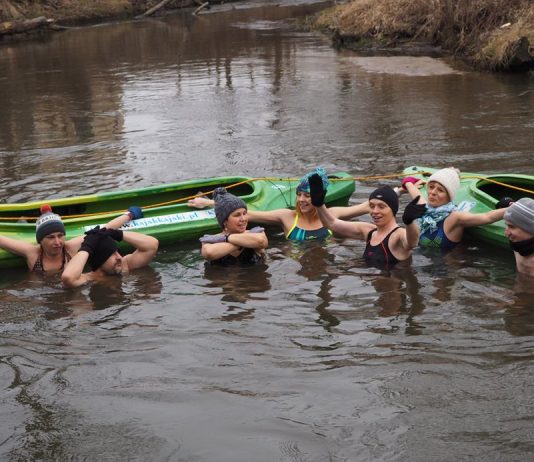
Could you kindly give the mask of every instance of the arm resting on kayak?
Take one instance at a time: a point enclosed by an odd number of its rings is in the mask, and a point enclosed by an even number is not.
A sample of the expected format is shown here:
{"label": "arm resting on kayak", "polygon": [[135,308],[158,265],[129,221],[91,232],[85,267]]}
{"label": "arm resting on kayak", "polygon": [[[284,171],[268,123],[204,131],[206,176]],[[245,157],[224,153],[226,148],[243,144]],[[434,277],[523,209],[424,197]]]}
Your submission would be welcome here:
{"label": "arm resting on kayak", "polygon": [[0,248],[1,248],[13,254],[23,257],[27,259],[32,256],[37,255],[39,250],[39,246],[25,241],[4,236],[0,236]]}
{"label": "arm resting on kayak", "polygon": [[479,226],[493,223],[503,219],[506,208],[502,208],[500,209],[493,210],[483,213],[458,212],[454,212],[449,219],[454,219],[454,224],[458,226],[469,227]]}

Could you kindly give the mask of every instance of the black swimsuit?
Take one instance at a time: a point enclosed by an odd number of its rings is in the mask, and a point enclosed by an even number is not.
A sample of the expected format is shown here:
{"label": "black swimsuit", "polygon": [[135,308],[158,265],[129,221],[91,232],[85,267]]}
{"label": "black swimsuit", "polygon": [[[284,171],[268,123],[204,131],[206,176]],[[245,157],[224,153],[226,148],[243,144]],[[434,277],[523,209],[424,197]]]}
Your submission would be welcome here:
{"label": "black swimsuit", "polygon": [[265,261],[264,260],[264,256],[257,253],[254,249],[248,248],[244,248],[238,256],[234,256],[230,254],[226,255],[225,256],[210,262],[212,265],[231,266],[239,263],[240,264],[251,265]]}
{"label": "black swimsuit", "polygon": [[364,257],[367,264],[385,266],[392,266],[400,261],[394,256],[389,248],[389,239],[393,232],[394,232],[401,227],[396,227],[377,245],[371,245],[370,241],[374,232],[378,230],[375,229],[370,231],[367,237],[366,246],[364,253]]}

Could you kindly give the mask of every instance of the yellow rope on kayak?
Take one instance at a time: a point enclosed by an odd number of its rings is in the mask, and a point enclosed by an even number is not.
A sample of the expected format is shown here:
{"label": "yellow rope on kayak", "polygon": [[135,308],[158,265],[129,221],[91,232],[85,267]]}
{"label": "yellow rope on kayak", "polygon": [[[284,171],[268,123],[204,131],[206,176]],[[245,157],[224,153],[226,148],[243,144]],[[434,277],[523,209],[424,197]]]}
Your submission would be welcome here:
{"label": "yellow rope on kayak", "polygon": [[[334,178],[328,179],[332,182],[353,181],[366,181],[398,178],[407,176],[408,174],[403,172],[393,174],[358,177]],[[174,200],[143,206],[143,209],[150,209],[185,202],[198,197],[207,196],[213,194],[214,190],[210,190]],[[461,179],[479,179],[508,188],[534,195],[534,190],[527,189],[498,181],[484,176],[474,175],[460,175]],[[256,178],[251,178],[225,186],[226,190],[238,187],[238,186],[256,181],[266,181],[279,182],[283,181],[294,182],[301,178],[260,177]],[[125,210],[121,210],[67,215],[62,216],[63,219],[68,219],[90,217],[95,217],[105,215],[121,215]],[[16,217],[0,217],[0,221],[38,220],[38,217],[32,216],[20,216]],[[423,171],[418,171],[414,172],[410,172],[409,175],[429,175],[433,172]]]}

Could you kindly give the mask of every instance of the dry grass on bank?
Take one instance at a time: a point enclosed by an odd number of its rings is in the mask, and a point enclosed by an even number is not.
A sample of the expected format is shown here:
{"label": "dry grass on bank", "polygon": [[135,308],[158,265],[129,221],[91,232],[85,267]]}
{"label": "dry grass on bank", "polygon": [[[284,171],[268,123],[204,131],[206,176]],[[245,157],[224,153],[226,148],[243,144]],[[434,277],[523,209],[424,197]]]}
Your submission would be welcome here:
{"label": "dry grass on bank", "polygon": [[[324,11],[315,24],[320,28],[328,29],[344,36],[350,36],[357,40],[370,40],[393,44],[399,41],[415,40],[428,42],[442,47],[457,55],[468,57],[474,64],[482,67],[496,69],[509,67],[517,57],[515,51],[526,47],[526,57],[534,53],[534,7],[531,0],[354,0],[349,3]],[[502,29],[507,22],[511,24]]]}

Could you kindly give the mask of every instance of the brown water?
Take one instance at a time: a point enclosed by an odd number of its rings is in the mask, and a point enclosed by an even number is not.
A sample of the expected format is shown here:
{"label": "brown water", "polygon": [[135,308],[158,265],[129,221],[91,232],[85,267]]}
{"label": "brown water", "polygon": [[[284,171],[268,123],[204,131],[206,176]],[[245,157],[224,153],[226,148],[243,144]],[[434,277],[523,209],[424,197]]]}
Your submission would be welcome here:
{"label": "brown water", "polygon": [[[152,266],[113,284],[66,292],[55,277],[44,281],[19,270],[0,273],[0,460],[338,461],[529,460],[532,452],[534,325],[533,282],[516,279],[511,253],[470,242],[448,256],[417,250],[411,267],[386,272],[366,267],[361,260],[362,242],[333,240],[323,246],[291,244],[271,231],[267,266],[230,272],[204,267],[196,242],[162,249]],[[28,42],[0,46],[0,200],[8,202],[126,188],[199,177],[231,174],[296,176],[319,164],[359,176],[395,173],[410,165],[456,166],[465,171],[533,172],[534,80],[527,75],[494,75],[471,72],[441,59],[397,57],[359,57],[350,52],[335,52],[324,37],[296,30],[290,18],[315,11],[325,5],[282,1],[275,4],[224,5],[196,18],[187,13],[139,22],[112,24],[58,33],[45,42]],[[358,184],[353,203],[363,200],[375,184]]]}

